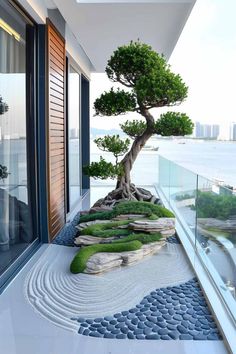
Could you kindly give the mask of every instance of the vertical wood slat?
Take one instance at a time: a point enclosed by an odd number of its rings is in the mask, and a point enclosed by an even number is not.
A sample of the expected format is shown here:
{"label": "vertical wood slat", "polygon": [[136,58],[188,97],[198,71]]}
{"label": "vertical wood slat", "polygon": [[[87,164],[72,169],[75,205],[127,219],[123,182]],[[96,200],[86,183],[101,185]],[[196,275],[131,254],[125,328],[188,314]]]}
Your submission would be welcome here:
{"label": "vertical wood slat", "polygon": [[[65,133],[64,129],[65,115],[65,91],[66,87],[65,82],[65,41],[52,24],[48,20],[47,27],[47,32],[48,68],[48,195],[49,227],[50,239],[52,240],[64,225],[65,223],[65,159]],[[57,144],[60,140],[60,145]],[[57,177],[55,180],[55,174]]]}

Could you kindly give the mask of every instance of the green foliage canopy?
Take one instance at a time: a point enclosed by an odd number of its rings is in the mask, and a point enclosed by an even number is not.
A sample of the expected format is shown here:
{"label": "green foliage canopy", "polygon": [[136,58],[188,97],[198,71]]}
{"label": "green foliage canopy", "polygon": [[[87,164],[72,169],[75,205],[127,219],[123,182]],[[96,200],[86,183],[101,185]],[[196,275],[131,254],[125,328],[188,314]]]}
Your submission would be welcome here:
{"label": "green foliage canopy", "polygon": [[116,159],[120,156],[121,156],[127,152],[129,148],[130,141],[129,139],[125,139],[125,140],[120,139],[119,135],[113,135],[111,136],[107,135],[102,138],[98,138],[94,140],[94,141],[100,150],[106,151],[108,152],[112,152]]}
{"label": "green foliage canopy", "polygon": [[123,171],[123,167],[120,164],[114,165],[110,162],[106,162],[104,158],[100,155],[100,161],[98,162],[93,162],[89,165],[85,166],[83,166],[83,172],[87,175],[95,178],[105,179],[109,178],[114,179],[118,177],[116,176],[122,175]]}
{"label": "green foliage canopy", "polygon": [[147,126],[146,122],[137,120],[129,121],[128,120],[122,124],[120,124],[120,126],[123,132],[124,132],[130,137],[133,139],[134,139],[137,137],[142,135],[145,131],[147,127]]}
{"label": "green foliage canopy", "polygon": [[181,136],[188,135],[192,133],[193,127],[194,125],[190,119],[186,114],[177,112],[166,112],[168,113],[161,114],[160,118],[155,122],[155,133],[162,136]]}
{"label": "green foliage canopy", "polygon": [[[105,92],[95,100],[94,107],[95,111],[95,115],[106,116],[115,116],[129,112],[138,112],[144,117],[146,121],[141,121],[135,120],[121,124],[121,129],[130,137],[134,140],[140,138],[139,144],[132,144],[131,149],[134,153],[129,155],[125,161],[133,156],[137,157],[141,147],[143,147],[152,134],[157,134],[163,136],[180,136],[192,134],[193,128],[193,124],[187,115],[183,113],[169,112],[163,114],[156,121],[148,109],[168,106],[172,106],[180,104],[187,97],[188,89],[180,76],[172,72],[170,67],[163,55],[160,55],[149,46],[138,41],[132,41],[128,44],[117,48],[113,53],[106,66],[106,74],[111,81],[124,85],[127,89],[126,91],[119,89],[115,90],[112,88],[109,92]],[[122,174],[117,174],[118,162],[118,156],[121,156],[121,152],[127,152],[126,148],[123,149],[117,138],[111,138],[109,141],[107,137],[103,140],[100,138],[95,141],[102,150],[112,152],[116,159],[116,165],[107,165],[108,169],[104,172],[105,165],[103,160],[102,160],[86,170],[89,176],[101,178],[103,170],[104,174],[102,179],[118,177],[118,184],[122,179]],[[130,175],[134,160],[131,164],[123,163],[123,175]],[[123,161],[120,161],[120,168],[121,166]]]}
{"label": "green foliage canopy", "polygon": [[115,92],[113,88],[108,92],[104,92],[100,97],[96,99],[94,103],[95,115],[108,116],[115,116],[127,113],[127,112],[136,110],[136,99],[133,93],[130,93],[123,90],[117,89]]}

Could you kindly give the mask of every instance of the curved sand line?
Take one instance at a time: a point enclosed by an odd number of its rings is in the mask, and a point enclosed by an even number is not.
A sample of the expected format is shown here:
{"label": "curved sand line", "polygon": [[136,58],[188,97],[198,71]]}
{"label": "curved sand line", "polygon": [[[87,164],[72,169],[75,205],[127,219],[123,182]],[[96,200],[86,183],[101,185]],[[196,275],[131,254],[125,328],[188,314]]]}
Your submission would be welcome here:
{"label": "curved sand line", "polygon": [[185,282],[193,278],[194,274],[181,245],[168,243],[158,253],[133,266],[126,267],[122,267],[100,275],[95,275],[81,274],[75,275],[70,273],[69,266],[78,249],[70,247],[63,247],[56,245],[50,245],[39,260],[32,269],[25,280],[25,295],[29,302],[37,312],[55,324],[69,330],[78,332],[78,324],[70,318],[79,316],[89,318],[103,317],[109,315],[132,308],[138,303],[149,293],[153,290],[158,288],[177,285]]}

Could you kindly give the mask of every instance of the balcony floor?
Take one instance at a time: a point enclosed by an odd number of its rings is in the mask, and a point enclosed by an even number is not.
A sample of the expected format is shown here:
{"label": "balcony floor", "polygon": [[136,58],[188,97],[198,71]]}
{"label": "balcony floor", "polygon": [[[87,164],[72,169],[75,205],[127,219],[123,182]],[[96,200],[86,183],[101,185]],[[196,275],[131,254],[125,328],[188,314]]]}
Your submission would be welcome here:
{"label": "balcony floor", "polygon": [[[92,353],[103,354],[133,353],[138,354],[170,353],[177,354],[202,354],[209,353],[220,354],[227,353],[223,341],[219,340],[125,340],[98,338],[77,334],[81,324],[70,318],[82,316],[90,319],[100,316],[114,315],[114,313],[130,309],[140,303],[144,297],[157,288],[161,288],[178,285],[190,281],[195,276],[180,245],[170,244],[160,253],[136,265],[120,270],[115,270],[100,276],[79,275],[75,276],[68,272],[69,262],[78,249],[51,244],[42,246],[3,293],[0,299],[0,352],[8,354],[88,354]],[[73,295],[66,304],[64,298],[70,290]],[[104,190],[99,189],[96,200],[99,193],[104,194]],[[78,306],[74,306],[78,301]],[[83,306],[79,305],[83,301]]]}

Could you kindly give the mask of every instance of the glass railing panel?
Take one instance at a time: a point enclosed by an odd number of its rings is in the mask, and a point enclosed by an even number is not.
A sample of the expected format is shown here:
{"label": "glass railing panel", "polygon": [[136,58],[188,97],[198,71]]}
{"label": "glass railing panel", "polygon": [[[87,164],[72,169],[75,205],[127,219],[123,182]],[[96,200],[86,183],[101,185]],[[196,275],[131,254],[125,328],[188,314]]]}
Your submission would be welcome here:
{"label": "glass railing panel", "polygon": [[232,190],[221,185],[220,181],[211,181],[199,175],[198,180],[197,211],[197,231],[196,235],[197,239],[197,252],[202,256],[205,261],[205,265],[216,283],[226,302],[232,313],[236,314],[236,239],[236,197]]}
{"label": "glass railing panel", "polygon": [[194,173],[172,162],[170,164],[170,204],[175,213],[178,214],[178,217],[185,228],[188,227],[188,234],[194,242],[195,235],[196,219],[196,210],[195,206],[196,202],[197,175]]}
{"label": "glass railing panel", "polygon": [[159,171],[158,186],[161,191],[168,202],[169,204],[170,198],[170,167],[171,161],[161,156],[159,156]]}

